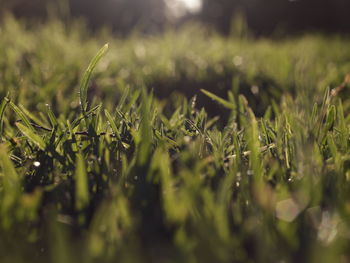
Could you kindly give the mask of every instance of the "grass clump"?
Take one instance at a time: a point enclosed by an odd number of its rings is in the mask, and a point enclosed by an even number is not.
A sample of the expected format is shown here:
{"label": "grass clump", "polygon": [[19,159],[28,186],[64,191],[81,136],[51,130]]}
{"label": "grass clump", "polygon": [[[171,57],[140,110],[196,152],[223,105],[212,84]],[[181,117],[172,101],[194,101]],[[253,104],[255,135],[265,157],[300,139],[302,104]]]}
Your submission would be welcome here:
{"label": "grass clump", "polygon": [[[149,39],[133,38],[124,41],[110,39],[111,51],[102,59],[106,46],[97,54],[80,81],[81,72],[100,45],[96,38],[83,41],[84,37],[75,31],[67,32],[60,23],[51,23],[32,32],[10,18],[1,26],[5,37],[0,39],[0,45],[9,48],[9,53],[0,59],[2,94],[0,109],[0,258],[1,262],[179,262],[228,262],[321,261],[330,262],[349,259],[350,173],[349,89],[347,40],[312,36],[281,42],[226,39],[214,35],[210,36],[213,47],[204,42],[201,34],[191,36],[191,50],[186,29],[176,35],[177,45],[173,50],[175,33]],[[192,91],[185,95],[199,94],[191,99],[179,94],[164,99],[163,94],[180,84],[179,89]],[[22,37],[29,39],[29,46],[20,45]],[[217,115],[215,104],[225,118]],[[113,51],[113,45],[118,46],[118,52]],[[330,51],[327,44],[337,48]],[[201,82],[209,85],[200,87]]]}

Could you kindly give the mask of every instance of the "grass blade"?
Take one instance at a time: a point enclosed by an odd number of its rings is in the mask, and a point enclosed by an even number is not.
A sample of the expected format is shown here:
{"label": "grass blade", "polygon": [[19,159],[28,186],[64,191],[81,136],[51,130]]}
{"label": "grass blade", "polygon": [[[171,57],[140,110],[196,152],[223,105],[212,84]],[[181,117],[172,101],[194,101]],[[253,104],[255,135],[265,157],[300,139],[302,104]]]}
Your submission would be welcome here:
{"label": "grass blade", "polygon": [[21,132],[31,141],[36,145],[42,150],[44,151],[46,147],[46,144],[43,139],[39,136],[31,129],[20,123],[16,123],[16,125]]}
{"label": "grass blade", "polygon": [[141,108],[142,110],[141,115],[142,113],[142,118],[140,126],[139,134],[141,139],[139,146],[139,153],[138,151],[139,157],[138,155],[139,164],[144,165],[150,156],[151,150],[152,140],[152,136],[151,115],[151,109],[150,108],[151,100],[149,95],[148,97],[145,91],[143,91],[143,99]]}
{"label": "grass blade", "polygon": [[98,111],[101,106],[102,105],[98,105],[96,106],[90,110],[86,112],[85,111],[85,115],[77,118],[78,119],[73,120],[73,122],[71,124],[73,129],[77,127],[80,123],[83,120],[92,114],[93,114],[97,111]]}
{"label": "grass blade", "polygon": [[341,144],[344,150],[347,150],[347,142],[348,132],[346,123],[345,119],[343,106],[341,101],[339,101],[338,110],[337,109],[338,115],[338,119],[340,131],[340,134]]}
{"label": "grass blade", "polygon": [[333,104],[328,111],[327,114],[327,116],[325,126],[325,128],[327,131],[331,129],[335,121],[336,115],[336,108]]}
{"label": "grass blade", "polygon": [[3,118],[5,110],[9,102],[5,97],[1,102],[0,107],[0,140],[2,136],[3,126]]}
{"label": "grass blade", "polygon": [[49,105],[47,105],[47,114],[49,118],[51,125],[53,128],[54,129],[58,128],[59,127],[59,123],[57,118]]}
{"label": "grass blade", "polygon": [[84,209],[88,204],[89,200],[88,180],[86,168],[83,156],[79,153],[77,156],[77,160],[76,161],[77,165],[75,173],[76,179],[76,183],[75,187],[76,191],[76,207],[79,211],[80,210]]}
{"label": "grass blade", "polygon": [[112,117],[108,111],[109,110],[105,110],[104,112],[106,117],[107,117],[109,123],[113,131],[113,132],[118,140],[121,140],[118,129],[115,123],[115,122]]}
{"label": "grass blade", "polygon": [[206,90],[202,89],[201,88],[201,92],[205,94],[207,96],[223,106],[228,109],[235,110],[235,105],[228,101],[223,99],[212,93]]}
{"label": "grass blade", "polygon": [[84,114],[87,109],[87,92],[92,73],[98,63],[106,53],[108,49],[108,44],[105,44],[91,61],[82,79],[80,86],[80,104],[83,112]]}
{"label": "grass blade", "polygon": [[21,105],[19,105],[19,109],[30,119],[35,123],[47,129],[48,129],[43,121],[42,121],[37,117]]}
{"label": "grass blade", "polygon": [[34,129],[31,124],[30,121],[26,115],[20,108],[16,106],[13,102],[9,101],[9,104],[10,106],[15,112],[18,116],[23,122],[27,127],[28,128],[33,132],[34,132]]}
{"label": "grass blade", "polygon": [[3,143],[0,147],[0,166],[2,170],[3,177],[2,181],[3,183],[3,187],[0,191],[0,193],[3,192],[2,198],[0,200],[1,213],[2,215],[1,221],[2,225],[9,226],[12,220],[6,215],[10,209],[14,206],[18,197],[20,193],[21,186],[20,182],[20,178],[16,171],[14,166],[10,159],[9,160],[7,148]]}
{"label": "grass blade", "polygon": [[1,145],[0,146],[0,167],[2,168],[2,172],[4,177],[4,185],[5,189],[12,190],[15,188],[20,188],[20,178],[17,173],[11,161],[8,156],[9,156],[7,149],[7,147],[3,144]]}

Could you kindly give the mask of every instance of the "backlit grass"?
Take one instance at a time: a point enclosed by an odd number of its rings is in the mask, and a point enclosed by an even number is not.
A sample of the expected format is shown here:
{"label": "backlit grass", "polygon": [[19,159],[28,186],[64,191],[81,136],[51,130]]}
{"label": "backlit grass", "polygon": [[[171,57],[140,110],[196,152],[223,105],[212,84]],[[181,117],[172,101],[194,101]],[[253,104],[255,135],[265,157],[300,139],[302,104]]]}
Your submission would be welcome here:
{"label": "backlit grass", "polygon": [[348,40],[335,37],[307,36],[283,41],[243,39],[235,37],[223,38],[198,27],[192,27],[154,37],[133,36],[125,40],[114,39],[108,32],[91,37],[81,24],[67,29],[62,23],[56,22],[29,29],[9,17],[0,27],[0,172],[0,262],[304,262],[336,262],[349,260],[350,216],[350,108],[349,91],[350,53]]}

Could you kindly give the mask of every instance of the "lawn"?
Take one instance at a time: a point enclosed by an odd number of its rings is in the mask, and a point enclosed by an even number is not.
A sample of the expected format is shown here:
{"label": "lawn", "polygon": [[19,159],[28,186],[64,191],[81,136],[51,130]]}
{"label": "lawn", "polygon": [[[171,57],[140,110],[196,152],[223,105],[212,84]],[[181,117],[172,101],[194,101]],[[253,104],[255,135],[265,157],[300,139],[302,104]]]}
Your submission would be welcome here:
{"label": "lawn", "polygon": [[350,256],[350,38],[335,36],[307,35],[285,39],[255,39],[246,35],[221,36],[196,24],[155,36],[145,36],[135,33],[125,39],[119,39],[106,29],[92,35],[80,21],[68,26],[55,20],[44,25],[24,24],[8,16],[0,27],[0,262],[88,262],[349,262]]}

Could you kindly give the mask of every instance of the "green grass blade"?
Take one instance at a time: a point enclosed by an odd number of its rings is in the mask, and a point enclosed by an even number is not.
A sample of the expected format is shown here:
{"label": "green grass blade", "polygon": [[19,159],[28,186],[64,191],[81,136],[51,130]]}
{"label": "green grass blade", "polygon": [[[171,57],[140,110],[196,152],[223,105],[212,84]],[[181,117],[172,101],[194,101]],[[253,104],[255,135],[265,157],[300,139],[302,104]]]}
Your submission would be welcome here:
{"label": "green grass blade", "polygon": [[106,117],[107,117],[109,123],[113,131],[113,132],[118,139],[119,140],[121,140],[118,129],[115,123],[115,122],[112,117],[108,111],[109,110],[105,110],[104,112]]}
{"label": "green grass blade", "polygon": [[346,123],[345,119],[343,106],[341,101],[339,101],[338,110],[338,119],[340,131],[340,136],[342,148],[345,150],[347,150],[347,142],[348,132]]}
{"label": "green grass blade", "polygon": [[34,132],[34,129],[31,124],[29,119],[23,111],[12,102],[10,100],[9,104],[10,106],[13,110],[23,122],[27,127],[28,128],[33,132]]}
{"label": "green grass blade", "polygon": [[43,121],[41,120],[25,108],[21,105],[19,105],[19,109],[21,109],[21,111],[33,121],[37,124],[44,128],[48,129]]}
{"label": "green grass blade", "polygon": [[125,89],[122,96],[121,97],[117,107],[117,109],[121,110],[125,103],[127,98],[128,98],[130,91],[128,88],[125,88]]}
{"label": "green grass blade", "polygon": [[84,160],[84,158],[81,153],[77,154],[77,158],[76,163],[77,165],[75,173],[76,179],[75,185],[76,193],[76,207],[79,211],[80,210],[84,209],[88,204],[89,200],[89,195],[88,180],[86,168]]}
{"label": "green grass blade", "polygon": [[20,123],[16,123],[16,125],[21,132],[31,141],[36,145],[42,150],[44,151],[46,147],[46,144],[42,138],[38,135],[31,129]]}
{"label": "green grass blade", "polygon": [[329,105],[330,99],[330,91],[329,87],[327,87],[324,94],[321,107],[321,110],[325,110],[328,105]]}
{"label": "green grass blade", "polygon": [[7,147],[3,144],[1,145],[0,146],[0,164],[4,178],[4,186],[6,191],[6,188],[13,190],[15,188],[19,188],[20,186],[20,178],[15,169],[13,165],[13,164],[9,158],[9,153],[8,155]]}
{"label": "green grass blade", "polygon": [[310,120],[311,120],[311,123],[314,124],[316,122],[317,118],[318,111],[318,107],[317,103],[314,103],[314,104]]}
{"label": "green grass blade", "polygon": [[150,114],[151,111],[150,106],[151,102],[149,96],[147,96],[146,91],[143,91],[143,99],[141,108],[142,110],[141,115],[142,113],[142,118],[140,126],[140,130],[138,131],[141,139],[139,146],[139,150],[138,155],[139,164],[144,165],[150,156],[151,151],[152,139],[152,133],[151,118]]}
{"label": "green grass blade", "polygon": [[0,193],[3,192],[2,197],[0,201],[0,210],[2,217],[0,221],[2,225],[9,226],[11,223],[12,219],[7,216],[6,215],[10,209],[14,206],[19,196],[21,188],[20,178],[16,171],[14,166],[8,156],[9,156],[6,145],[2,144],[0,147],[0,166],[2,171],[3,177],[2,181],[3,185],[2,189],[0,189]]}
{"label": "green grass blade", "polygon": [[49,105],[47,105],[47,114],[49,118],[51,124],[53,128],[59,127],[59,123],[54,113]]}
{"label": "green grass blade", "polygon": [[3,119],[5,110],[9,102],[5,97],[1,102],[0,107],[0,140],[2,136],[3,126]]}
{"label": "green grass blade", "polygon": [[249,108],[249,113],[251,121],[249,122],[247,127],[246,128],[246,137],[248,144],[248,148],[251,153],[250,156],[250,164],[253,171],[254,175],[255,178],[260,181],[262,178],[262,170],[261,166],[260,153],[259,148],[260,150],[259,134],[258,123],[255,116],[253,112]]}
{"label": "green grass blade", "polygon": [[202,89],[201,88],[201,92],[205,94],[207,96],[223,106],[228,109],[235,110],[235,105],[228,101],[223,99],[212,93],[206,90]]}
{"label": "green grass blade", "polygon": [[96,106],[90,110],[86,112],[85,111],[85,116],[78,117],[77,119],[73,120],[73,122],[71,124],[73,129],[77,127],[80,123],[80,122],[86,118],[100,109],[101,105],[98,105]]}
{"label": "green grass blade", "polygon": [[331,129],[335,121],[336,115],[336,108],[333,104],[328,111],[327,114],[327,116],[325,126],[325,128],[327,131]]}
{"label": "green grass blade", "polygon": [[83,112],[84,114],[87,109],[87,92],[92,73],[94,70],[97,64],[102,58],[106,53],[108,49],[108,44],[105,44],[91,61],[82,79],[80,86],[80,104]]}

